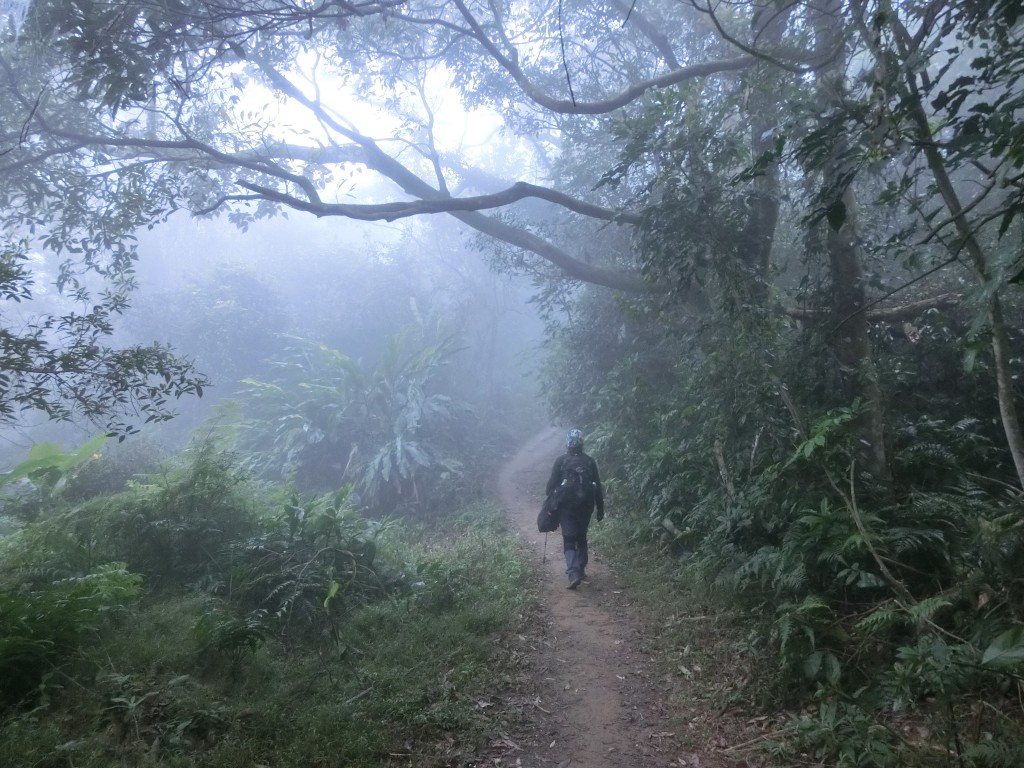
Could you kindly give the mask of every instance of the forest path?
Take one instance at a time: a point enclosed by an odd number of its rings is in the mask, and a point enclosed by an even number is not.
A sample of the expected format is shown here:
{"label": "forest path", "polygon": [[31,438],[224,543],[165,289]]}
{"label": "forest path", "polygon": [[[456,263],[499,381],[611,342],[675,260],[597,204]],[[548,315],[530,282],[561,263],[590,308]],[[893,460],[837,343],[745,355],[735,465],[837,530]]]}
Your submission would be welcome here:
{"label": "forest path", "polygon": [[[704,739],[678,738],[668,719],[666,704],[672,693],[673,681],[659,678],[652,659],[644,652],[644,634],[624,591],[617,585],[614,571],[591,543],[588,579],[575,591],[568,590],[560,533],[549,534],[545,548],[545,535],[536,531],[536,518],[553,461],[564,449],[564,432],[552,427],[529,439],[502,469],[498,480],[500,497],[508,516],[540,574],[540,598],[548,625],[533,652],[532,666],[536,691],[537,726],[529,736],[514,743],[515,748],[488,762],[496,767],[547,768],[653,768],[675,766],[714,768],[737,763],[721,760],[717,754],[692,749]],[[706,721],[702,717],[690,719],[688,729],[700,728]]]}

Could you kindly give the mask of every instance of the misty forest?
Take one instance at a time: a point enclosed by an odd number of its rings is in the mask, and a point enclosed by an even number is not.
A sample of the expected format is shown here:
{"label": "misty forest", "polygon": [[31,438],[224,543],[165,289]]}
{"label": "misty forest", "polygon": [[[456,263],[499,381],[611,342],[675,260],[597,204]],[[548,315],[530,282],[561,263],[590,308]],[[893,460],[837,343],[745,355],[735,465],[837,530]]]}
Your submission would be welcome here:
{"label": "misty forest", "polygon": [[[437,766],[667,766],[1021,767],[1024,752],[1024,0],[0,0],[0,765],[15,768]],[[566,591],[561,535],[535,531],[546,476],[574,426],[600,467],[608,516],[590,528],[593,571],[578,590]],[[499,480],[516,459],[529,467],[502,497]],[[570,633],[598,625],[593,647]]]}

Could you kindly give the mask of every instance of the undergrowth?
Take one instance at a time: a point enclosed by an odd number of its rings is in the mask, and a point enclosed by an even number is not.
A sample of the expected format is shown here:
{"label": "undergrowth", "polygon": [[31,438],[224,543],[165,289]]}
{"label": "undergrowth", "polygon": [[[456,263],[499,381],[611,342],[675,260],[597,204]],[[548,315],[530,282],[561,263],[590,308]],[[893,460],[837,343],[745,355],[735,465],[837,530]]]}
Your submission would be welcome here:
{"label": "undergrowth", "polygon": [[[694,682],[679,689],[768,723],[750,738],[780,763],[885,768],[949,765],[959,768],[1007,768],[1024,764],[1024,716],[1019,702],[1024,669],[1024,544],[1019,477],[1005,443],[991,366],[964,363],[958,343],[971,336],[964,315],[932,313],[920,321],[925,333],[897,343],[885,323],[873,324],[860,384],[837,363],[837,335],[814,323],[797,324],[745,301],[730,308],[734,276],[720,272],[707,284],[722,291],[722,313],[700,322],[668,301],[656,307],[591,295],[576,303],[573,321],[555,330],[549,388],[557,416],[585,428],[615,507],[627,510],[600,535],[615,545],[620,577],[639,583],[632,592],[656,596],[651,604],[666,670]],[[684,659],[702,653],[701,673]]]}
{"label": "undergrowth", "polygon": [[[594,530],[594,546],[607,549],[622,584],[640,600],[651,627],[647,640],[666,674],[686,680],[675,687],[674,712],[682,723],[704,707],[739,716],[738,744],[779,766],[801,764],[861,768],[927,768],[941,764],[965,768],[1010,768],[1024,764],[1024,734],[1019,703],[1024,632],[1014,619],[1018,605],[1019,521],[998,503],[953,504],[947,496],[932,494],[882,516],[827,505],[805,511],[779,544],[752,550],[713,548],[703,551],[679,547],[646,525],[646,513],[628,508]],[[900,591],[879,576],[871,557],[883,558],[900,574]]]}
{"label": "undergrowth", "polygon": [[[478,503],[447,516],[414,523],[362,519],[344,492],[309,498],[251,486],[223,457],[200,452],[189,464],[116,496],[98,498],[44,515],[4,541],[5,565],[0,593],[0,658],[5,698],[0,716],[0,765],[91,768],[145,765],[193,767],[455,765],[478,749],[503,723],[490,697],[516,673],[501,638],[517,630],[534,605],[528,567],[494,504]],[[132,508],[139,510],[130,539],[110,523]],[[131,550],[135,570],[100,559]],[[198,558],[188,549],[202,534],[210,544]],[[193,488],[186,494],[175,478],[189,478]],[[204,510],[224,523],[214,527]]]}

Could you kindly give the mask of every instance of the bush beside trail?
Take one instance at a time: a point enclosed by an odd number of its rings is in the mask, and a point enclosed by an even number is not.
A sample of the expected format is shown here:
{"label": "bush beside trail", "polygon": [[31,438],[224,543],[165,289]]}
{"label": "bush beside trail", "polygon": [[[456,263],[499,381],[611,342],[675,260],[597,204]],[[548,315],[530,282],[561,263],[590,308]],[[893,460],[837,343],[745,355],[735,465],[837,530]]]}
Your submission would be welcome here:
{"label": "bush beside trail", "polygon": [[534,609],[528,568],[494,505],[484,502],[426,522],[363,519],[346,491],[309,497],[252,483],[223,452],[200,449],[172,471],[146,478],[126,491],[46,512],[2,540],[4,567],[0,603],[0,665],[5,683],[0,739],[0,764],[60,766],[158,765],[177,766],[322,765],[447,764],[478,749],[504,718],[477,704],[514,672],[500,638],[519,629]]}

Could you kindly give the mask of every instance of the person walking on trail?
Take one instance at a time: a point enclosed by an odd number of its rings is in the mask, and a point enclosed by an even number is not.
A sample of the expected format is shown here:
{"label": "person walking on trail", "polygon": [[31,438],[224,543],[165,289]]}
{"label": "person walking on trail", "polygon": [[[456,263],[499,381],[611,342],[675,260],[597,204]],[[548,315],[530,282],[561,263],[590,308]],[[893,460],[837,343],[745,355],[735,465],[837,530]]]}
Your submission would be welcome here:
{"label": "person walking on trail", "polygon": [[604,516],[604,505],[603,492],[595,460],[584,452],[584,435],[578,428],[568,430],[566,437],[566,452],[555,460],[546,488],[547,497],[558,490],[559,496],[558,507],[569,589],[576,589],[585,578],[585,569],[588,562],[587,530],[596,508],[596,520],[601,521]]}

